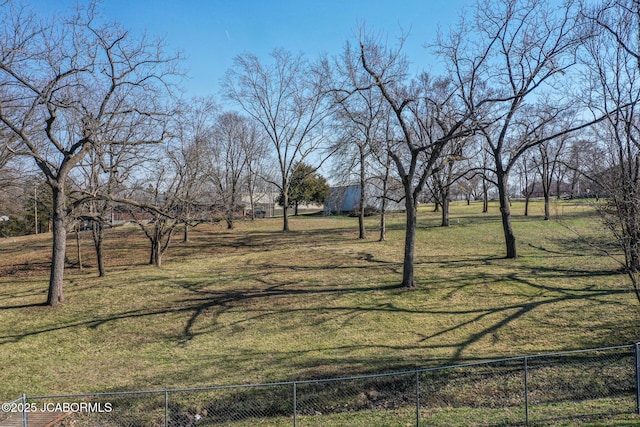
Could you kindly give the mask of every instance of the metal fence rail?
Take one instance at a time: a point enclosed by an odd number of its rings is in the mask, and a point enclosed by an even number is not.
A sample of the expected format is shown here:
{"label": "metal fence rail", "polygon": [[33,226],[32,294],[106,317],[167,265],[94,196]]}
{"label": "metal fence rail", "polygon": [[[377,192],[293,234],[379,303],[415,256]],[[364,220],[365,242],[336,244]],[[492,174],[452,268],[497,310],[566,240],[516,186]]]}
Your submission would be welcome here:
{"label": "metal fence rail", "polygon": [[[637,344],[632,345],[511,358],[383,374],[340,378],[259,384],[145,391],[44,396],[25,396],[11,403],[20,404],[22,425],[28,427],[37,412],[58,410],[65,415],[58,425],[89,426],[168,426],[175,427],[223,425],[228,426],[350,426],[413,425],[420,426],[443,425],[536,425],[554,422],[580,422],[586,418],[594,419],[621,414],[640,414],[640,350]],[[0,427],[4,425],[0,414]]]}

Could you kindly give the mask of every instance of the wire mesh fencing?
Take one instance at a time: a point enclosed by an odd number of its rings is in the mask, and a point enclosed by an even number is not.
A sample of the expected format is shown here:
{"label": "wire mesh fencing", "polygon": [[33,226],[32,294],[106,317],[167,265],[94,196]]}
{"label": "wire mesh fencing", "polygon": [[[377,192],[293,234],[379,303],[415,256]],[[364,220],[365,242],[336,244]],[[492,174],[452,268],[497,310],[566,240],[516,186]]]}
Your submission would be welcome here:
{"label": "wire mesh fencing", "polygon": [[575,352],[527,358],[528,385],[527,383],[528,419],[537,421],[575,419],[613,415],[617,413],[637,413],[639,401],[638,380],[638,346],[630,348],[615,348]]}
{"label": "wire mesh fencing", "polygon": [[[578,425],[586,419],[596,419],[623,414],[638,414],[640,399],[640,374],[639,349],[637,345],[624,346],[495,360],[475,363],[365,376],[262,384],[132,392],[83,394],[52,396],[24,396],[2,409],[22,409],[22,413],[14,413],[12,418],[0,413],[0,426],[25,426],[34,425],[123,427],[146,426],[186,427],[191,426],[425,426],[454,425],[477,426],[512,425]],[[49,424],[37,424],[43,415],[49,415]]]}
{"label": "wire mesh fencing", "polygon": [[8,425],[10,418],[17,419],[20,423],[22,419],[22,413],[23,412],[22,406],[23,398],[21,397],[11,401],[3,402],[0,412],[0,426]]}

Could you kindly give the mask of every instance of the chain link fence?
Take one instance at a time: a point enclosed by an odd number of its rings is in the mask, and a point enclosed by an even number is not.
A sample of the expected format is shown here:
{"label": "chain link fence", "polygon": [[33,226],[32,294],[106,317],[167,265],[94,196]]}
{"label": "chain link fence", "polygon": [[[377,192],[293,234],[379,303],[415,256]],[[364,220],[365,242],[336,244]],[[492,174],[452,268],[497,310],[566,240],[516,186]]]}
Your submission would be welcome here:
{"label": "chain link fence", "polygon": [[[22,415],[21,408],[19,405],[23,402],[23,398],[19,398],[9,402],[2,403],[2,410],[0,410],[0,427],[8,426],[10,418],[17,419],[16,423],[22,423]],[[24,424],[19,424],[17,425],[21,426]]]}
{"label": "chain link fence", "polygon": [[[477,426],[512,425],[580,425],[585,419],[594,420],[617,415],[639,413],[640,385],[639,347],[632,345],[513,358],[385,374],[343,378],[262,384],[137,392],[105,393],[50,396],[25,396],[2,407],[4,411],[0,416],[0,426],[24,426],[49,425],[83,427],[158,426],[177,427],[200,426],[428,426],[454,425]],[[43,414],[50,415],[49,424],[39,424]]]}

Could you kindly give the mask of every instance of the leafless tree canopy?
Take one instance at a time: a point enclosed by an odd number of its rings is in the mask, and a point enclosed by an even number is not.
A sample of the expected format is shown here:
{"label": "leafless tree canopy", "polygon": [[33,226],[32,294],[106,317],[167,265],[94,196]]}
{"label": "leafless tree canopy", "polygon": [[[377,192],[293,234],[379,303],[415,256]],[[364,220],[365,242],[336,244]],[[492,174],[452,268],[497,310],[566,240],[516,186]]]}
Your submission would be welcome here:
{"label": "leafless tree canopy", "polygon": [[594,35],[585,45],[584,61],[587,67],[589,84],[583,95],[592,110],[604,116],[605,120],[592,128],[591,140],[593,145],[599,146],[601,154],[599,163],[590,165],[586,172],[596,190],[607,196],[599,206],[602,216],[624,254],[623,265],[630,277],[640,301],[639,277],[640,267],[640,118],[637,105],[640,100],[640,50],[638,45],[640,30],[640,3],[634,0],[606,1],[597,7],[584,7],[582,12]]}
{"label": "leafless tree canopy", "polygon": [[[315,71],[301,55],[296,55],[284,50],[274,50],[271,54],[271,63],[265,63],[252,54],[244,54],[235,58],[233,67],[228,71],[223,87],[226,96],[240,106],[242,110],[259,123],[271,143],[278,168],[279,179],[272,182],[284,195],[283,231],[288,231],[288,195],[291,178],[297,166],[305,161],[313,154],[318,154],[321,148],[328,142],[325,130],[325,119],[331,112],[327,102],[326,86],[323,73]],[[320,159],[318,166],[324,161]]]}
{"label": "leafless tree canopy", "polygon": [[473,111],[473,121],[483,139],[493,165],[489,165],[494,183],[498,190],[507,258],[517,257],[516,239],[511,224],[511,214],[509,206],[509,177],[520,156],[532,148],[563,135],[586,127],[592,122],[587,119],[571,123],[566,127],[558,126],[562,116],[575,115],[573,99],[567,97],[571,81],[568,77],[576,63],[577,51],[589,36],[583,32],[576,5],[569,1],[559,6],[543,1],[522,2],[513,0],[481,1],[472,20],[462,20],[457,30],[438,37],[437,51],[448,60],[449,71],[459,87],[459,93],[465,105]]}
{"label": "leafless tree canopy", "polygon": [[406,62],[401,53],[401,44],[395,49],[390,49],[378,43],[375,39],[363,34],[360,41],[360,56],[361,66],[369,76],[369,81],[365,88],[354,88],[355,91],[372,89],[378,91],[391,111],[400,139],[388,153],[393,162],[404,189],[404,199],[407,218],[405,236],[405,244],[402,285],[410,288],[415,286],[413,271],[413,257],[415,245],[417,208],[420,195],[424,188],[428,178],[439,168],[444,148],[454,141],[472,133],[467,124],[471,116],[470,111],[456,103],[456,88],[448,78],[434,78],[424,74],[415,79],[407,79]]}
{"label": "leafless tree canopy", "polygon": [[164,138],[164,128],[158,125],[157,116],[164,111],[161,102],[171,76],[175,71],[175,58],[166,56],[161,42],[132,38],[127,31],[114,24],[99,24],[95,19],[95,4],[79,8],[65,20],[44,22],[12,1],[2,5],[3,26],[0,35],[0,124],[19,141],[14,153],[32,158],[53,192],[53,248],[48,304],[55,305],[63,301],[62,285],[68,213],[73,207],[68,198],[67,189],[72,172],[92,150],[101,145],[156,143]]}

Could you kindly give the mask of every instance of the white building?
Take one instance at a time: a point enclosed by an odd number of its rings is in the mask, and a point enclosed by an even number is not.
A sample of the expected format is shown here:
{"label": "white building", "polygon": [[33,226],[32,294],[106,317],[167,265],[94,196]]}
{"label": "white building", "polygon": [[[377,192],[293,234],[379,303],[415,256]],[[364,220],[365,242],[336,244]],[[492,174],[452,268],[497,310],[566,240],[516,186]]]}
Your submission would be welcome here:
{"label": "white building", "polygon": [[[347,213],[354,212],[360,208],[360,204],[361,188],[359,184],[353,184],[341,186],[331,187],[329,197],[325,202],[324,209],[325,213]],[[380,211],[382,207],[382,193],[381,189],[373,185],[366,185],[365,208],[369,208]],[[392,192],[391,196],[394,200],[387,199],[386,211],[400,211],[404,210],[404,203],[395,201],[402,198],[396,194],[398,192]]]}

